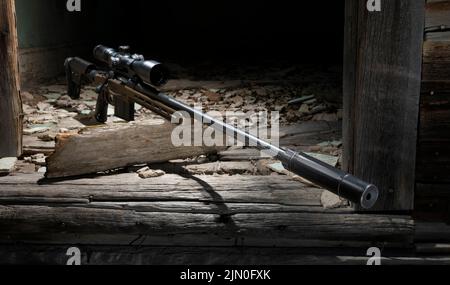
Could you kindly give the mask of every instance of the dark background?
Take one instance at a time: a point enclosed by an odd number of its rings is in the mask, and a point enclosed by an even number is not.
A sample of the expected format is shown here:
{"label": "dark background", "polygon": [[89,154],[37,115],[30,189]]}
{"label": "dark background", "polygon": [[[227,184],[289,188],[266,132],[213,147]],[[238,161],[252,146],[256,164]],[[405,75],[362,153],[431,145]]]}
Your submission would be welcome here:
{"label": "dark background", "polygon": [[[142,53],[148,58],[185,67],[188,70],[203,73],[198,77],[205,78],[215,70],[240,78],[249,74],[248,67],[252,67],[254,71],[263,73],[273,67],[289,68],[295,65],[311,64],[320,69],[319,65],[332,66],[341,69],[343,54],[344,12],[345,0],[311,1],[274,0],[270,1],[207,0],[187,1],[169,0],[159,1],[137,0],[81,0],[82,12],[68,12],[66,8],[67,0],[16,0],[22,81],[26,84],[41,81],[63,75],[63,63],[66,57],[77,56],[92,60],[92,50],[98,43],[113,47],[124,45],[131,45],[131,52]],[[222,71],[230,68],[230,72]]]}
{"label": "dark background", "polygon": [[253,1],[222,0],[210,1],[203,0],[193,1],[132,1],[114,0],[100,1],[97,10],[101,11],[102,3],[115,7],[110,19],[103,28],[114,27],[115,33],[100,33],[107,37],[97,39],[110,45],[128,44],[145,53],[151,53],[160,57],[202,60],[206,59],[221,60],[237,60],[241,61],[274,59],[313,63],[318,62],[329,62],[338,63],[342,62],[344,21],[344,0],[322,1]]}

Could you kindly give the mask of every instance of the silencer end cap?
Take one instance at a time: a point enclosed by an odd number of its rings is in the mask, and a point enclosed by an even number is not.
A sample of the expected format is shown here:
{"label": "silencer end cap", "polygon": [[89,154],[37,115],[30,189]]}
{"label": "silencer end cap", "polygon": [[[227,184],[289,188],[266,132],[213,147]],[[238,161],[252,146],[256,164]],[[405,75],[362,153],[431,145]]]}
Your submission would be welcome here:
{"label": "silencer end cap", "polygon": [[378,200],[379,196],[379,189],[374,185],[368,185],[362,195],[361,200],[361,207],[364,209],[369,209],[373,208]]}

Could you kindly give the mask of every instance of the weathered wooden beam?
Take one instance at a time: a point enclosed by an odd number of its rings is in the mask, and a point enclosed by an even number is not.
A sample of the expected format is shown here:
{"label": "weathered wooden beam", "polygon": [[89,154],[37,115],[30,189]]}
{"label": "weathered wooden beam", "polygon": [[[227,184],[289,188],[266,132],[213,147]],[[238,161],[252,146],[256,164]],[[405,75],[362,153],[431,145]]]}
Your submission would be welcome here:
{"label": "weathered wooden beam", "polygon": [[411,246],[414,223],[409,216],[383,215],[363,215],[355,213],[349,209],[325,210],[320,203],[321,189],[311,188],[285,177],[255,176],[189,176],[167,175],[153,179],[142,180],[135,173],[110,176],[104,176],[37,184],[39,175],[22,175],[0,178],[0,230],[3,234],[0,238],[0,242],[22,241],[29,242],[92,244],[130,244],[133,240],[153,246],[256,246],[305,247],[309,246],[330,247],[342,246],[369,247],[376,241],[389,246]]}
{"label": "weathered wooden beam", "polygon": [[[426,209],[435,213],[440,210],[443,215],[448,215],[448,203],[440,198],[439,193],[434,197],[426,197],[420,196],[421,188],[428,187],[430,191],[435,190],[432,184],[441,184],[450,183],[450,68],[450,31],[438,33],[428,33],[424,43],[423,54],[423,76],[420,115],[416,179],[418,183],[416,194],[416,207],[422,211]],[[428,1],[426,10],[427,18],[426,27],[438,26],[445,26],[450,27],[450,1]]]}
{"label": "weathered wooden beam", "polygon": [[184,202],[221,203],[245,203],[276,204],[290,206],[304,206],[321,207],[320,197],[323,190],[310,187],[282,176],[227,176],[184,176],[169,174],[157,178],[147,179],[140,179],[137,174],[122,174],[111,176],[101,176],[93,178],[72,179],[63,181],[49,181],[52,183],[36,183],[44,177],[37,175],[19,175],[0,178],[0,199],[2,204],[14,205],[23,204],[27,201],[35,201],[41,204],[50,201],[73,201],[79,203],[79,199],[87,200],[91,203],[98,202]]}
{"label": "weathered wooden beam", "polygon": [[[449,36],[449,40],[428,40],[424,42],[423,59],[423,81],[450,81],[450,32],[448,32]],[[450,18],[450,10],[448,14]]]}
{"label": "weathered wooden beam", "polygon": [[[426,6],[426,20],[425,27],[430,28],[442,26],[450,27],[450,19],[449,15],[450,9],[450,1],[446,0],[428,0]],[[426,33],[426,40],[450,40],[450,32],[435,32],[431,33]]]}
{"label": "weathered wooden beam", "polygon": [[116,124],[108,126],[85,129],[78,133],[71,133],[58,136],[55,153],[47,159],[47,178],[61,178],[94,173],[142,163],[153,163],[164,162],[175,159],[187,158],[216,152],[218,148],[210,147],[175,147],[171,140],[172,132],[176,126],[162,120],[156,120],[132,124]]}
{"label": "weathered wooden beam", "polygon": [[[265,265],[366,265],[368,261],[367,248],[345,249],[329,249],[275,248],[251,248],[235,247],[231,248],[215,247],[180,247],[124,246],[79,246],[81,253],[81,265],[184,265],[188,264],[203,265],[218,265],[227,264],[252,266]],[[0,262],[5,265],[43,264],[50,265],[65,265],[69,258],[66,254],[71,245],[53,245],[4,245],[0,246],[1,255]],[[450,258],[445,256],[445,252],[439,249],[428,252],[429,245],[420,246],[420,251],[430,255],[412,256],[411,251],[404,251],[399,254],[391,254],[384,250],[381,265],[450,265]]]}
{"label": "weathered wooden beam", "polygon": [[[147,237],[156,245],[211,245],[234,246],[237,240],[244,246],[277,246],[282,247],[291,246],[302,247],[302,241],[337,242],[344,244],[363,242],[369,246],[375,241],[400,244],[411,246],[414,224],[408,217],[398,216],[367,215],[334,213],[241,213],[231,215],[201,214],[166,212],[141,212],[123,209],[101,209],[71,206],[0,206],[0,228],[4,236],[0,238],[3,243],[9,238],[16,241],[29,241],[50,240],[51,235],[68,235],[93,236],[92,242],[100,244],[114,241],[114,237],[106,241],[105,236],[121,235]],[[130,238],[128,243],[134,240]]]}
{"label": "weathered wooden beam", "polygon": [[416,149],[421,77],[423,36],[425,17],[425,1],[396,0],[383,2],[382,12],[369,12],[366,7],[367,1],[363,0],[346,1],[346,19],[344,73],[344,168],[362,179],[372,182],[380,188],[381,194],[375,210],[409,210],[413,208],[415,176]]}
{"label": "weathered wooden beam", "polygon": [[18,63],[18,45],[16,25],[15,0],[0,0],[0,68],[1,66],[0,78],[0,157],[17,157],[21,155],[22,151],[22,122],[23,118],[22,111],[22,103],[20,95],[19,70]]}

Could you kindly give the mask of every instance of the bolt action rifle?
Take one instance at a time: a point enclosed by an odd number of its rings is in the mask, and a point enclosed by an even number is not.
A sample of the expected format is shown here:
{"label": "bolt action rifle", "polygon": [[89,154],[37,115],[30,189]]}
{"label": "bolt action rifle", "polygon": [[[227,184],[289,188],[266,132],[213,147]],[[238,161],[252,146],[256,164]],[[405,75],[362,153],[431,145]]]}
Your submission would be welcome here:
{"label": "bolt action rifle", "polygon": [[159,87],[163,86],[167,81],[167,71],[163,65],[155,61],[147,60],[141,55],[128,53],[128,47],[120,47],[119,51],[100,45],[94,48],[94,58],[107,67],[106,69],[101,69],[89,62],[77,57],[66,59],[65,64],[69,96],[73,99],[79,99],[82,84],[96,84],[98,96],[95,114],[96,120],[102,123],[106,122],[108,113],[108,104],[114,105],[116,116],[127,121],[134,120],[135,111],[134,107],[136,103],[168,119],[176,112],[181,111],[188,113],[191,117],[201,119],[216,130],[232,136],[239,141],[249,144],[281,161],[286,169],[366,209],[372,208],[378,200],[379,192],[376,186],[328,165],[323,162],[305,154],[274,146],[244,131],[227,124],[210,116],[158,91]]}

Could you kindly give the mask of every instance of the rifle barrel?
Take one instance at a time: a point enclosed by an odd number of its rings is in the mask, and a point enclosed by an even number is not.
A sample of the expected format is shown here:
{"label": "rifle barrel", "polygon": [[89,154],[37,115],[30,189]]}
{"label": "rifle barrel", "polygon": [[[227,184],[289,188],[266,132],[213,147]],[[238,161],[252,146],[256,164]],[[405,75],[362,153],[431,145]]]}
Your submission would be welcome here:
{"label": "rifle barrel", "polygon": [[242,130],[216,119],[165,94],[159,92],[150,86],[128,82],[129,86],[135,90],[148,96],[160,102],[174,110],[186,112],[195,119],[212,127],[217,131],[233,136],[236,140],[254,147],[281,161],[286,169],[334,193],[339,196],[349,200],[365,209],[369,209],[373,208],[379,197],[379,191],[377,187],[341,170],[333,167],[304,153],[294,151],[287,149],[277,147]]}

